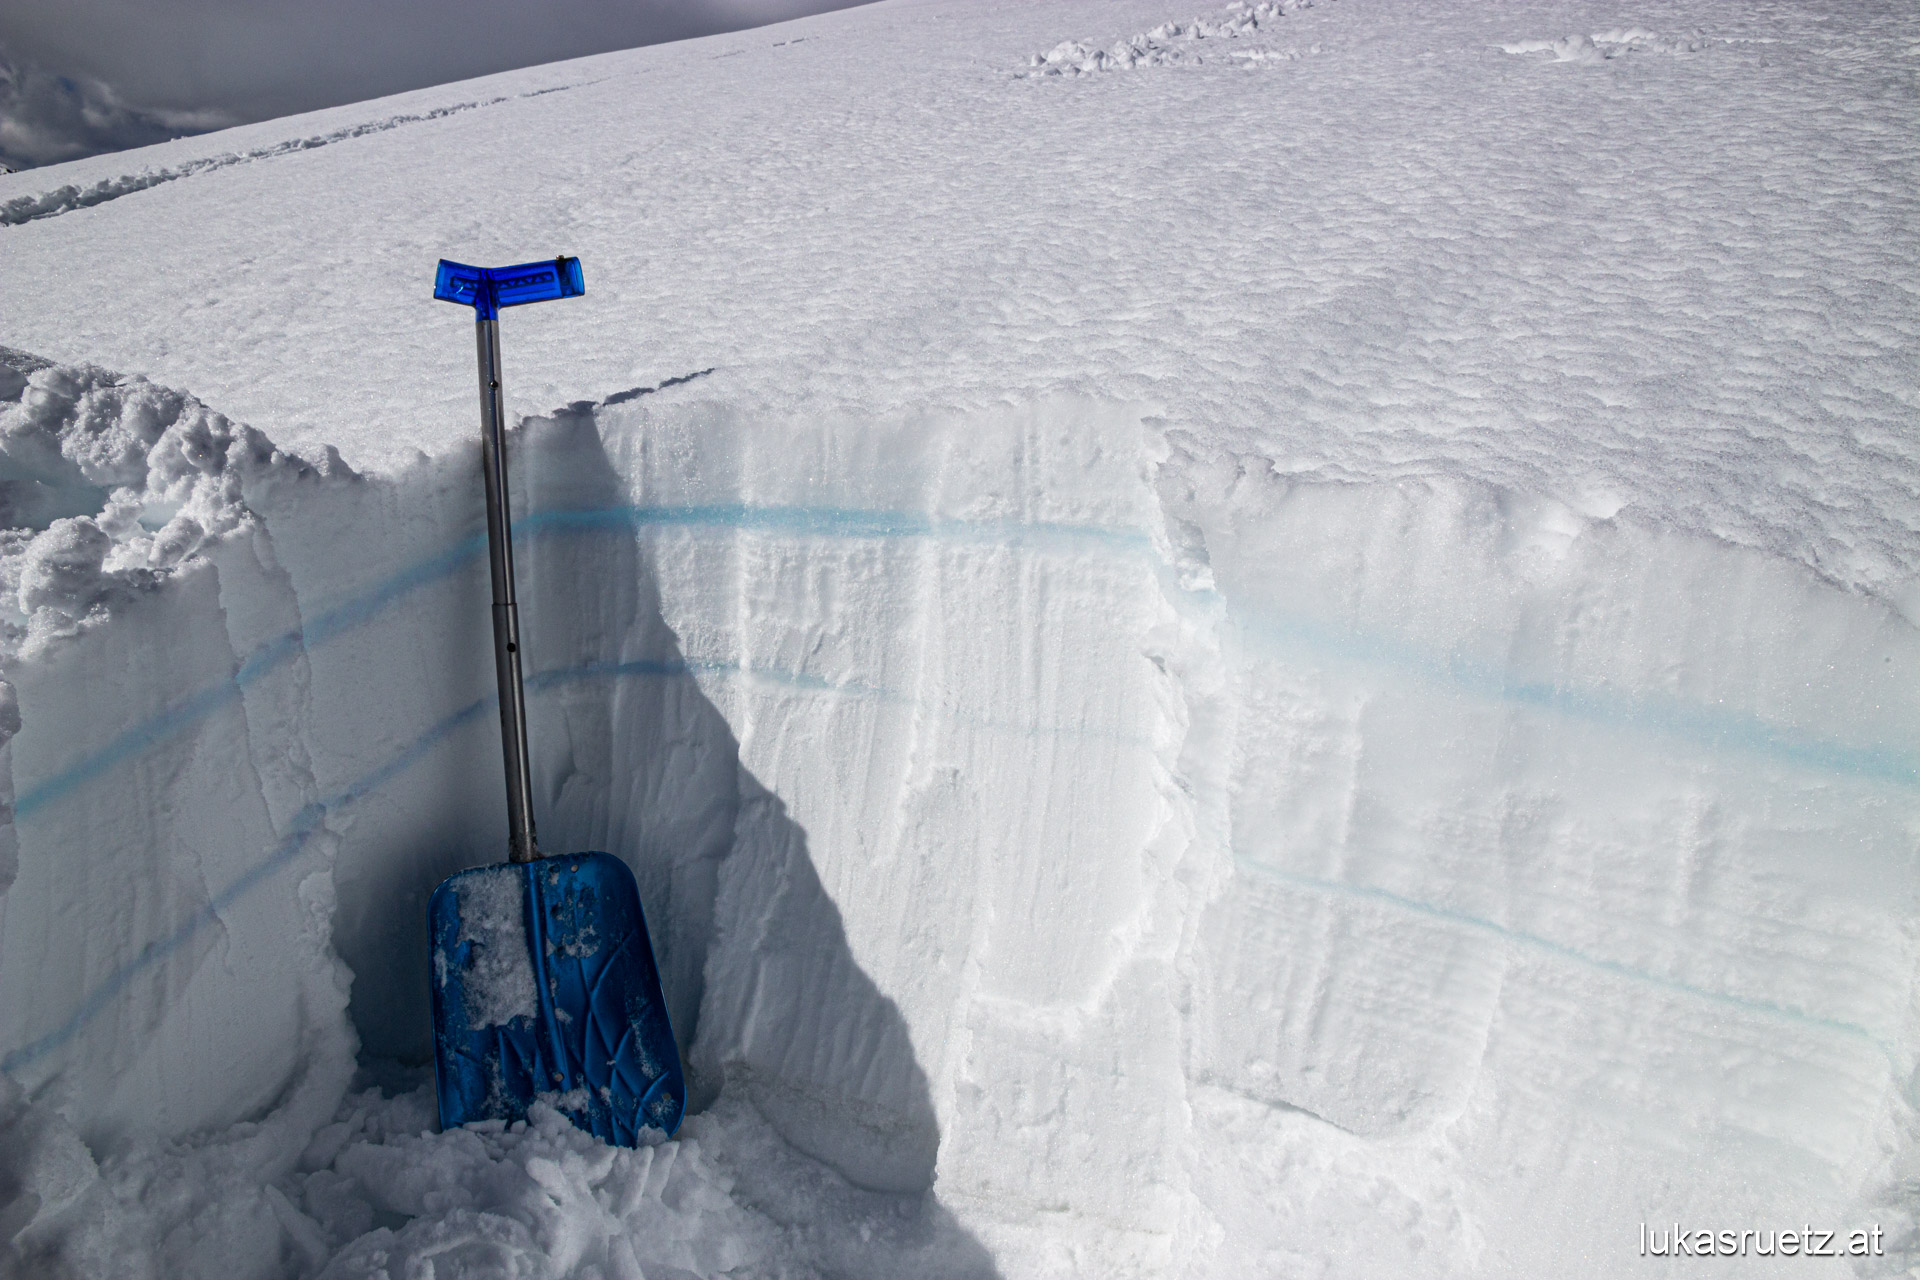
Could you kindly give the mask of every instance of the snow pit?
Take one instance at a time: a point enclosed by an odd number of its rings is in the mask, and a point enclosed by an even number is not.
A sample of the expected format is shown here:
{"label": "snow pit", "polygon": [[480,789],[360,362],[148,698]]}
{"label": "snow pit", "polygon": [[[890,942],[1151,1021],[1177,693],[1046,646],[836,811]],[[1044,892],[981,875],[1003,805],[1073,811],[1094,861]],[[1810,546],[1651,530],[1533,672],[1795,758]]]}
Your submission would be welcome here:
{"label": "snow pit", "polygon": [[[21,856],[0,917],[0,998],[20,1149],[15,1250],[28,1261],[150,1249],[162,1273],[249,1251],[276,1265],[353,1276],[400,1257],[539,1258],[552,1275],[625,1266],[631,1233],[669,1212],[679,1245],[631,1243],[633,1263],[706,1273],[825,1257],[775,1208],[733,1194],[757,1143],[816,1161],[859,1230],[894,1221],[862,1265],[977,1271],[987,1254],[1061,1266],[1169,1269],[1185,1214],[1256,1215],[1261,1195],[1320,1216],[1341,1182],[1369,1181],[1418,1224],[1374,1245],[1381,1267],[1473,1269],[1484,1203],[1541,1200],[1531,1171],[1578,1143],[1689,1161],[1687,1204],[1775,1212],[1822,1186],[1845,1213],[1844,1172],[1872,1159],[1906,1022],[1907,928],[1880,886],[1911,849],[1914,629],[1895,613],[1759,555],[1459,482],[1313,484],[1198,455],[1141,409],[1077,399],[864,426],[758,428],[689,393],[677,404],[581,405],[524,423],[513,458],[538,794],[546,847],[614,849],[639,875],[694,1093],[685,1197],[647,1198],[649,1155],[600,1149],[550,1116],[525,1134],[427,1136],[432,1092],[413,1075],[339,1106],[357,1053],[416,1064],[427,1056],[424,897],[444,874],[498,856],[502,825],[474,456],[455,457],[389,480],[307,465],[190,401],[150,447],[211,429],[203,470],[112,491],[117,513],[174,505],[218,534],[172,565],[150,517],[55,519],[8,561],[42,566],[85,530],[95,584],[34,605],[11,673],[25,727],[8,745]],[[1104,1235],[1063,1256],[1056,1231],[1008,1209],[1063,1189]],[[1612,1165],[1560,1177],[1630,1213],[1639,1183]],[[64,456],[108,433],[83,397],[52,429]],[[1285,1259],[1234,1234],[1212,1242],[1220,1275]],[[32,388],[106,381],[97,371],[39,369]],[[524,1208],[534,1184],[558,1199],[553,1222]],[[1763,1156],[1768,1176],[1723,1162],[1726,1148]],[[137,425],[156,391],[113,400]]]}
{"label": "snow pit", "polygon": [[[1137,644],[1161,614],[1142,426],[1133,414],[1066,403],[971,421],[914,421],[851,433],[782,433],[778,451],[710,405],[658,422],[638,408],[575,409],[530,423],[515,463],[535,751],[546,846],[612,848],[632,860],[661,940],[663,979],[702,1105],[729,1089],[856,1186],[920,1193],[933,1181],[939,1134],[928,1061],[941,1068],[951,1014],[909,1023],[900,1002],[950,1009],[983,982],[1010,999],[1068,1006],[1114,980],[1102,937],[1139,926],[1145,870],[1127,858],[1070,882],[1074,860],[1151,844],[1165,801],[1155,777],[1154,669]],[[258,447],[220,468],[228,542],[80,617],[34,615],[17,681],[28,719],[57,700],[63,733],[11,743],[22,822],[54,844],[102,850],[98,861],[27,858],[5,902],[63,904],[54,911],[4,918],[11,1073],[30,1091],[55,1080],[77,1100],[76,1129],[101,1151],[257,1116],[325,1060],[336,1093],[356,1049],[418,1062],[427,1052],[424,896],[448,872],[494,857],[502,816],[472,456],[391,483],[318,470]],[[58,922],[100,897],[154,913],[114,923],[121,949]],[[844,922],[835,902],[881,866],[891,869],[871,910]],[[135,659],[166,628],[206,659],[197,667]],[[784,784],[827,777],[802,818],[776,799]],[[1071,895],[1076,926],[1048,938],[1029,923]],[[1010,824],[954,838],[955,817],[996,811]],[[129,860],[108,830],[137,823],[147,860]],[[982,975],[960,960],[984,941],[1009,957]],[[137,557],[147,535],[132,531],[96,562]],[[355,983],[350,1019],[342,1012],[347,971],[384,977]],[[169,899],[133,887],[142,875],[177,886]],[[691,589],[669,603],[655,586],[666,575]],[[57,524],[20,552],[30,561],[65,527]],[[142,510],[167,495],[118,492]],[[1031,866],[1027,847],[1052,849],[1051,865]],[[805,476],[857,476],[834,490]],[[1037,645],[1036,616],[1062,645]]]}
{"label": "snow pit", "polygon": [[[1920,1262],[1915,1145],[1920,458],[1913,445],[1916,180],[1907,16],[1879,6],[1473,6],[1369,0],[1188,10],[1149,0],[995,6],[927,0],[519,73],[0,181],[0,612],[0,1277],[218,1277],[1595,1277],[1642,1272],[1639,1227],[1883,1229],[1884,1257],[1780,1261],[1794,1275],[1902,1275]],[[432,1133],[425,903],[441,877],[505,853],[468,335],[424,288],[435,255],[509,263],[564,249],[587,262],[588,296],[510,322],[505,340],[537,809],[546,848],[608,850],[635,869],[689,1075],[691,1112],[674,1140],[616,1153],[538,1107],[525,1125]],[[1752,1257],[1687,1263],[1701,1275],[1767,1273]]]}

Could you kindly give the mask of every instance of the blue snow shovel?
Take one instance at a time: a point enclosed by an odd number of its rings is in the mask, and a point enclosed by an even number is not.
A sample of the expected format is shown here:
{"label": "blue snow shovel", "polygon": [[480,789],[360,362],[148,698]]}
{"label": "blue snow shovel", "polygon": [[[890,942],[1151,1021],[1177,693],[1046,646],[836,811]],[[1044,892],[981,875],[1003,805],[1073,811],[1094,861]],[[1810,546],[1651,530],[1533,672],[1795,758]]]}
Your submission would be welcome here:
{"label": "blue snow shovel", "polygon": [[635,1146],[645,1130],[672,1135],[684,1110],[684,1081],[635,882],[626,865],[605,852],[545,857],[538,851],[530,802],[531,784],[510,529],[497,318],[498,308],[581,295],[585,289],[578,259],[564,258],[488,270],[441,260],[433,296],[473,307],[476,320],[493,627],[510,830],[509,862],[459,872],[440,883],[429,903],[436,1080],[442,1129],[480,1120],[523,1121],[532,1102],[544,1100],[584,1129],[615,1145]]}

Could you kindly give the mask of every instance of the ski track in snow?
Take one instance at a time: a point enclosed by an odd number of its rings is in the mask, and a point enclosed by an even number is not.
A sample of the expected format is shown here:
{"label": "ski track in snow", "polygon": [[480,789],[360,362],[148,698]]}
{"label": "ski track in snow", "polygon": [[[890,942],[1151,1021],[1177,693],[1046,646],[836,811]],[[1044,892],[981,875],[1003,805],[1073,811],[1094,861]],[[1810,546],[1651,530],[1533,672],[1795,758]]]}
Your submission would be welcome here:
{"label": "ski track in snow", "polygon": [[524,93],[448,105],[415,114],[404,114],[242,152],[198,159],[173,167],[102,179],[84,187],[67,185],[36,195],[17,196],[0,204],[0,226],[13,226],[97,206],[159,185],[234,166],[268,160],[504,103],[556,93],[595,83],[587,80],[575,85],[553,86]]}

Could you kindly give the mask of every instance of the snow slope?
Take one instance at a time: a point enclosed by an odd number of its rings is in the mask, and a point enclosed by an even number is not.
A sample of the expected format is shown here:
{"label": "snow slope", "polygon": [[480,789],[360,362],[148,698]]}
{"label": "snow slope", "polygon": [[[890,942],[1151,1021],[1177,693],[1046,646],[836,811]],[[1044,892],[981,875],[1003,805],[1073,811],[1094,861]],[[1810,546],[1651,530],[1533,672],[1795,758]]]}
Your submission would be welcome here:
{"label": "snow slope", "polygon": [[[1378,0],[1207,10],[1119,4],[886,3],[759,31],[587,59],[0,179],[0,585],[9,595],[0,965],[0,1263],[28,1275],[1625,1275],[1652,1227],[1884,1229],[1867,1274],[1901,1274],[1915,1253],[1916,844],[1920,842],[1920,457],[1917,18],[1903,5],[1434,6]],[[542,840],[622,855],[638,874],[696,1097],[680,1140],[615,1154],[546,1117],[520,1133],[428,1133],[424,900],[441,875],[499,856],[501,821],[467,323],[427,296],[434,258],[507,262],[565,250],[586,262],[588,296],[504,317]],[[1853,1274],[1846,1260],[1792,1259],[1796,1273]]]}

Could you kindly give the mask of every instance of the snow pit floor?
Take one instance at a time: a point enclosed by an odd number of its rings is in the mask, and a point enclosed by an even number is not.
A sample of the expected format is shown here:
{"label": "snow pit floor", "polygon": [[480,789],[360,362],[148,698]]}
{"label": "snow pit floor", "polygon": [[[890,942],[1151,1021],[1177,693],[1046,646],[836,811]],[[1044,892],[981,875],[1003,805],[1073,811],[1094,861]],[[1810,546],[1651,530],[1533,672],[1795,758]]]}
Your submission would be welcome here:
{"label": "snow pit floor", "polygon": [[750,1107],[727,1101],[690,1120],[671,1143],[631,1150],[608,1147],[539,1103],[530,1122],[437,1133],[431,1073],[388,1069],[389,1086],[412,1076],[413,1087],[394,1094],[375,1087],[349,1092],[335,1118],[315,1131],[293,1170],[270,1182],[260,1176],[261,1139],[285,1136],[242,1130],[199,1144],[140,1149],[95,1170],[71,1132],[6,1130],[30,1145],[43,1186],[57,1167],[69,1199],[55,1206],[67,1221],[57,1255],[26,1250],[12,1264],[24,1274],[93,1273],[146,1277],[186,1275],[447,1276],[580,1276],[624,1280],[722,1275],[980,1275],[991,1269],[984,1255],[932,1200],[861,1191],[792,1151]]}
{"label": "snow pit floor", "polygon": [[[1879,1257],[1692,1259],[1699,1274],[1902,1275],[1920,1265],[1920,760],[1919,137],[1912,6],[1320,3],[1173,10],[1159,0],[1004,5],[931,0],[538,69],[0,179],[0,1219],[0,1275],[29,1277],[1506,1276],[1638,1274],[1642,1228],[1882,1230]],[[588,296],[503,320],[537,813],[547,848],[609,850],[635,869],[690,1082],[690,1118],[671,1142],[615,1153],[542,1114],[521,1130],[431,1133],[424,904],[442,876],[501,856],[503,822],[467,320],[425,298],[433,258],[511,262],[565,249],[587,263]]]}

